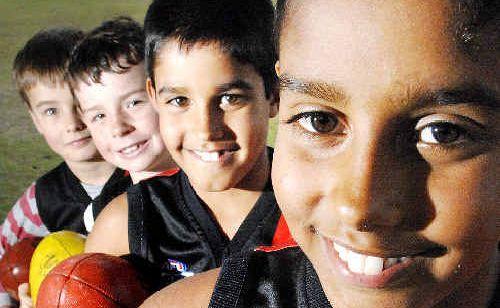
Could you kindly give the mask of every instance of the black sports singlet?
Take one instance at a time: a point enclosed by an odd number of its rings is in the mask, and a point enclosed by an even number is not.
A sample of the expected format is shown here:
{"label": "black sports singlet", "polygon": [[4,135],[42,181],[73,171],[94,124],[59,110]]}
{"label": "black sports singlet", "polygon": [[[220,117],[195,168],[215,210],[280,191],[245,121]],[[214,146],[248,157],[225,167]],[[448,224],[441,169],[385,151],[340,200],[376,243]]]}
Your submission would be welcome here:
{"label": "black sports singlet", "polygon": [[79,179],[72,173],[67,164],[63,162],[51,171],[39,178],[36,182],[35,194],[38,211],[43,222],[47,227],[50,232],[65,230],[71,230],[86,235],[87,233],[84,223],[83,215],[88,205],[92,202],[94,218],[96,218],[102,209],[114,198],[124,192],[131,184],[131,180],[124,170],[117,168],[106,183],[103,188],[100,195],[93,200],[89,197],[80,183]]}

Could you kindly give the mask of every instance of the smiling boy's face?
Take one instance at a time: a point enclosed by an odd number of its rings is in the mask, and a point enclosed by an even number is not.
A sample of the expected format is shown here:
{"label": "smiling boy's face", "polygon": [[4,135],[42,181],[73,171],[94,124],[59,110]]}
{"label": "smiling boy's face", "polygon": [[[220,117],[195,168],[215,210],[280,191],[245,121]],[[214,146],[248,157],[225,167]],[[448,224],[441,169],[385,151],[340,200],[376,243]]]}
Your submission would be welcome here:
{"label": "smiling boy's face", "polygon": [[279,125],[273,169],[273,182],[277,199],[295,238],[314,265],[328,298],[337,307],[429,307],[452,299],[479,299],[481,288],[495,285],[500,209],[498,198],[500,191],[500,120],[498,100],[500,90],[499,67],[471,61],[458,50],[449,31],[451,9],[445,1],[357,1],[347,0],[295,1],[291,0],[281,37],[279,71],[281,82]]}
{"label": "smiling boy's face", "polygon": [[247,189],[259,188],[266,182],[268,171],[265,147],[269,117],[276,113],[276,106],[271,99],[266,98],[262,79],[252,66],[240,64],[222,51],[218,44],[197,44],[188,50],[180,48],[176,41],[166,42],[162,47],[155,64],[155,89],[149,84],[149,91],[160,117],[160,128],[163,139],[174,160],[186,173],[194,186],[205,191],[220,191],[235,187]]}
{"label": "smiling boy's face", "polygon": [[120,74],[106,71],[102,73],[100,83],[91,82],[87,83],[80,81],[75,89],[75,94],[79,101],[83,119],[90,131],[97,147],[104,158],[109,162],[121,168],[131,171],[164,171],[170,163],[169,156],[161,139],[158,124],[158,116],[147,96],[145,88],[145,77],[143,63],[132,67],[127,71]]}
{"label": "smiling boy's face", "polygon": [[54,83],[40,79],[36,84],[26,92],[30,102],[30,114],[38,131],[45,139],[50,148],[68,162],[80,162],[97,160],[101,159],[99,154],[87,128],[82,121],[78,113],[74,99],[68,84],[66,82],[60,83]]}

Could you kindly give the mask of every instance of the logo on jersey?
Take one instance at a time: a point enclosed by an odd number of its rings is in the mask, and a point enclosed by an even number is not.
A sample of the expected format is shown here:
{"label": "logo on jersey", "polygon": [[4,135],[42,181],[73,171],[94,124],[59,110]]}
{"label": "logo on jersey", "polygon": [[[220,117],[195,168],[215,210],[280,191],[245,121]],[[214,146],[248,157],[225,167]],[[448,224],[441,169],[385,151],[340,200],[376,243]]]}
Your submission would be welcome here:
{"label": "logo on jersey", "polygon": [[172,259],[168,259],[168,262],[171,270],[174,270],[180,273],[180,275],[184,276],[185,277],[189,277],[194,275],[194,273],[190,271],[188,271],[188,266],[187,264],[177,260]]}

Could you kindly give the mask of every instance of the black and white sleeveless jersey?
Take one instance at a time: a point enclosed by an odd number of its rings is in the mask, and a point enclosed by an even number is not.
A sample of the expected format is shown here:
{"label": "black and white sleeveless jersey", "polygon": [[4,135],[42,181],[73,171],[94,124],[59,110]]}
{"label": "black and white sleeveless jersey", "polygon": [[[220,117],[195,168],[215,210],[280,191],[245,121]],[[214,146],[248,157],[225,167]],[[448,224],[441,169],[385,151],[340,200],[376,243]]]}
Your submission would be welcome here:
{"label": "black and white sleeveless jersey", "polygon": [[49,231],[52,232],[63,230],[71,230],[86,235],[87,232],[84,221],[84,212],[91,203],[92,207],[93,218],[95,218],[110,201],[127,190],[132,184],[130,177],[124,170],[117,168],[105,184],[99,196],[93,199],[87,195],[78,178],[74,175],[65,162],[63,162],[51,171],[39,178],[36,182],[35,196],[39,215]]}
{"label": "black and white sleeveless jersey", "polygon": [[[127,190],[129,214],[129,245],[130,253],[139,256],[158,267],[160,271],[171,277],[163,280],[157,288],[162,287],[171,282],[172,273],[178,275],[176,279],[191,275],[221,266],[223,257],[244,251],[252,251],[256,246],[271,244],[280,213],[277,206],[270,179],[261,195],[231,241],[225,234],[205,203],[199,198],[191,185],[187,176],[182,170],[170,177],[156,177],[143,181]],[[235,203],[226,206],[237,206]]]}

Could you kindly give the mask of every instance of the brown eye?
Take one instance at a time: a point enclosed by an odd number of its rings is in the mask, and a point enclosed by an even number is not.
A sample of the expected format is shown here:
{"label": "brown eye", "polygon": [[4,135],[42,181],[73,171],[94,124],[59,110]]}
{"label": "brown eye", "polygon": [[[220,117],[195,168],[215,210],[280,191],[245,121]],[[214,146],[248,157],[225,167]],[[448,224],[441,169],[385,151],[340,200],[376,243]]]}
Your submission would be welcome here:
{"label": "brown eye", "polygon": [[429,124],[422,128],[418,132],[418,140],[426,144],[448,144],[453,143],[459,141],[463,138],[464,134],[463,130],[459,127],[453,124],[445,122],[439,123],[433,123]]}
{"label": "brown eye", "polygon": [[303,128],[310,132],[323,134],[328,133],[334,132],[338,128],[339,124],[338,118],[334,115],[329,113],[323,112],[308,112],[300,115],[298,122]]}

